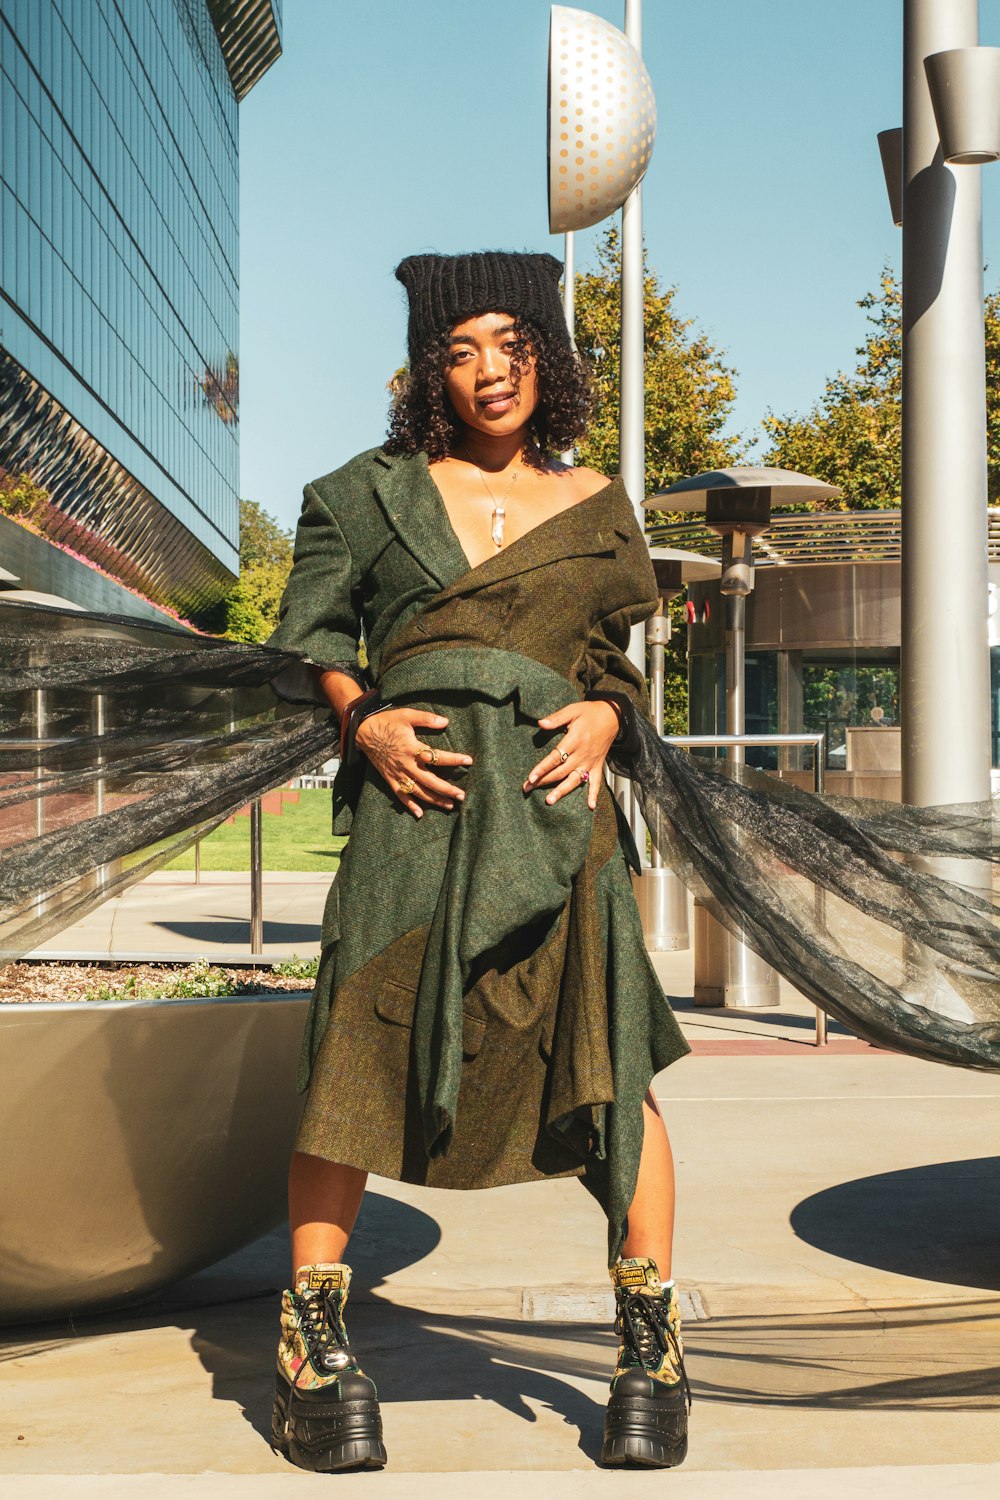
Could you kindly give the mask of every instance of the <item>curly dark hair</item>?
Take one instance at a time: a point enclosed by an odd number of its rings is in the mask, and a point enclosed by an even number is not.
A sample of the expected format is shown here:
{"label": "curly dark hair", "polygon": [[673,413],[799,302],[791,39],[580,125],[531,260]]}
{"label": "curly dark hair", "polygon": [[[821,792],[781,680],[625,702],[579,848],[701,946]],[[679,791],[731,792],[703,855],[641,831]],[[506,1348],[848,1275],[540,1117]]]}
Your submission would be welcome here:
{"label": "curly dark hair", "polygon": [[[527,369],[529,357],[534,359],[539,399],[528,428],[542,463],[569,448],[586,432],[593,404],[590,381],[582,360],[565,339],[554,338],[527,320],[516,318],[514,326],[517,346],[511,357],[510,376],[515,387]],[[444,384],[451,350],[449,328],[423,350],[406,375],[395,384],[385,450],[391,454],[408,455],[423,450],[432,462],[449,456],[458,440],[459,426]]]}

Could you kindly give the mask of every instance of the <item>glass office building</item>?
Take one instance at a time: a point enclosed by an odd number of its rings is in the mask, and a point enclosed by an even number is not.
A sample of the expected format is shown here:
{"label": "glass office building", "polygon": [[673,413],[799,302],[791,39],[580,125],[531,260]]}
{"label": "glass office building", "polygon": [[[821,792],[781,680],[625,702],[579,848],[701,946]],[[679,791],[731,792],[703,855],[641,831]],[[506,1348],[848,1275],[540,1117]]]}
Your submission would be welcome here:
{"label": "glass office building", "polygon": [[211,601],[230,581],[238,566],[238,103],[280,53],[280,0],[0,0],[0,461],[9,491],[22,472],[38,487],[27,517],[44,537],[100,567],[105,575],[185,613]]}

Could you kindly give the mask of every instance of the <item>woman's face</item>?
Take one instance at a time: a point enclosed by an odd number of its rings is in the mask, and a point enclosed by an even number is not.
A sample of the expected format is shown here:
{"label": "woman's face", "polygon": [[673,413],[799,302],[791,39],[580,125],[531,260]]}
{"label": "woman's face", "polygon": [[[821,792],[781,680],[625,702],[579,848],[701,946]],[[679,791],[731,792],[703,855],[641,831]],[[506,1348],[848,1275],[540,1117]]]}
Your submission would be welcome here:
{"label": "woman's face", "polygon": [[[451,333],[449,357],[445,372],[445,387],[455,413],[461,423],[486,434],[505,436],[517,431],[528,423],[539,402],[534,358],[530,350],[519,344],[512,314],[488,313],[456,324]],[[516,354],[518,359],[512,370],[512,358]]]}

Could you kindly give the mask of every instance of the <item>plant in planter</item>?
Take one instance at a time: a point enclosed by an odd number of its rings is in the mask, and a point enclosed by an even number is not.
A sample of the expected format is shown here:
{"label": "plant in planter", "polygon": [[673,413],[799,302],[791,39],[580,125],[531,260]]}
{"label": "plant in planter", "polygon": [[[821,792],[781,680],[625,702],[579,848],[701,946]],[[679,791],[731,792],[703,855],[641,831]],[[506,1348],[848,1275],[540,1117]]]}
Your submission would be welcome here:
{"label": "plant in planter", "polygon": [[285,1175],[300,1108],[294,1078],[315,960],[294,960],[270,970],[213,965],[13,964],[0,974],[0,1150],[5,1164],[4,1211],[0,1225],[0,1322],[32,1321],[129,1302],[230,1253],[280,1222],[285,1214]]}

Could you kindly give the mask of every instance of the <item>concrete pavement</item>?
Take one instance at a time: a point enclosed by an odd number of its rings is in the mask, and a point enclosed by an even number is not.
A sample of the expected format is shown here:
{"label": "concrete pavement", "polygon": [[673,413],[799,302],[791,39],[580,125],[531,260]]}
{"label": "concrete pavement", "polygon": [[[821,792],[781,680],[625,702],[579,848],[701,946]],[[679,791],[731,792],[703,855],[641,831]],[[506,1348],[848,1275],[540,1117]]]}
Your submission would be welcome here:
{"label": "concrete pavement", "polygon": [[[466,1195],[373,1181],[350,1254],[357,1274],[348,1318],[353,1340],[383,1396],[390,1466],[383,1474],[319,1479],[290,1470],[265,1444],[276,1329],[275,1293],[286,1278],[286,1237],[282,1231],[177,1286],[146,1307],[64,1326],[11,1330],[0,1363],[0,1488],[77,1500],[101,1496],[276,1496],[337,1485],[408,1497],[636,1495],[667,1485],[684,1500],[772,1497],[988,1497],[1000,1492],[1000,1164],[995,1151],[1000,1079],[875,1052],[833,1028],[830,1050],[812,1048],[811,1008],[786,991],[780,1011],[725,1014],[690,1007],[690,953],[657,959],[696,1052],[659,1077],[656,1090],[675,1145],[679,1191],[676,1273],[685,1294],[688,1365],[696,1394],[688,1463],[673,1475],[602,1473],[594,1468],[614,1341],[605,1322],[604,1219],[575,1181],[519,1186]],[[226,921],[230,896],[208,887]],[[302,888],[294,911],[304,925],[310,918]]]}
{"label": "concrete pavement", "polygon": [[[111,956],[152,955],[167,957],[242,957],[250,952],[250,883],[248,874],[204,871],[198,884],[190,871],[160,871],[102,904],[73,926],[67,927],[37,950],[39,954]],[[275,959],[318,953],[323,909],[332,878],[328,875],[269,872],[264,875],[264,956]]]}

